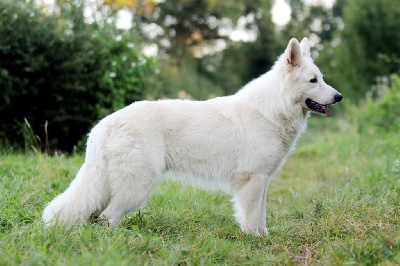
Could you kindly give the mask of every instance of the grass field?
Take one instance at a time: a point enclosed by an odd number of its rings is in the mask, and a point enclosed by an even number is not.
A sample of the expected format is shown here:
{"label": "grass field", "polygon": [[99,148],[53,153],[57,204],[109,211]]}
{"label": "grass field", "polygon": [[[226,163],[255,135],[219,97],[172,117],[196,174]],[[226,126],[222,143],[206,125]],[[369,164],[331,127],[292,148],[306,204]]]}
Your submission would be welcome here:
{"label": "grass field", "polygon": [[236,265],[281,264],[320,264],[324,265],[361,264],[376,264],[395,265],[400,263],[400,138],[398,132],[386,133],[359,133],[358,127],[342,118],[310,117],[308,133],[303,134],[296,151],[287,161],[280,174],[271,181],[268,193],[267,222],[270,236],[259,238],[242,234],[234,220],[230,198],[222,193],[210,193],[166,180],[155,191],[145,206],[125,216],[121,225],[116,228],[109,228],[96,223],[68,228],[57,227],[45,228],[40,219],[44,205],[67,187],[82,163],[84,156],[78,155],[70,157],[59,156],[49,157],[37,154],[25,155],[1,151],[0,162],[0,265],[24,264],[29,265],[55,265],[76,264],[80,265],[173,264],[179,265],[190,264],[199,265],[222,264]]}

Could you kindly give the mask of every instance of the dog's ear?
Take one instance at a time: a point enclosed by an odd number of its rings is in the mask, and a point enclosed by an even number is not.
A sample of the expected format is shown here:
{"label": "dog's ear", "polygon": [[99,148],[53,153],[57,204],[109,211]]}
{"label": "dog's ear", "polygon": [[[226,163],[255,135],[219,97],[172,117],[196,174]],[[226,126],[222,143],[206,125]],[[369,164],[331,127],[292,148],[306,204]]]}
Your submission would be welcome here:
{"label": "dog's ear", "polygon": [[300,45],[297,39],[293,38],[292,38],[289,43],[287,48],[285,52],[285,54],[287,61],[288,64],[293,67],[297,67],[301,65],[302,58],[302,54],[301,50]]}
{"label": "dog's ear", "polygon": [[310,58],[310,48],[308,38],[304,37],[300,43],[300,45],[302,53],[303,56],[306,57]]}

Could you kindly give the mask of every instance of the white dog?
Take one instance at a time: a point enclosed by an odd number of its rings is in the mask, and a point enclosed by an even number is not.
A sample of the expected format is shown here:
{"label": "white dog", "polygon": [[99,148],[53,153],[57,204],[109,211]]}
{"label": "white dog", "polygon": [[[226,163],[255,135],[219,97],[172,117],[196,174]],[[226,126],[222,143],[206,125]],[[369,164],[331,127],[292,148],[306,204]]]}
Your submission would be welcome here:
{"label": "white dog", "polygon": [[243,232],[258,235],[268,234],[266,226],[266,201],[267,187],[271,178],[282,166],[287,156],[291,153],[300,134],[305,128],[309,110],[329,116],[328,105],[339,102],[343,96],[323,81],[322,74],[311,59],[308,41],[305,37],[300,44],[295,38],[290,41],[284,53],[270,71],[249,83],[234,95],[203,101],[173,100],[148,101],[136,102],[104,118],[93,128],[88,138],[85,162],[66,191],[52,200],[43,211],[43,220],[47,225],[57,221],[68,226],[77,222],[85,222],[93,212],[101,212],[100,217],[108,220],[111,226],[115,226],[124,214],[137,208],[143,204],[167,171],[200,185],[224,190],[232,195],[237,219]]}

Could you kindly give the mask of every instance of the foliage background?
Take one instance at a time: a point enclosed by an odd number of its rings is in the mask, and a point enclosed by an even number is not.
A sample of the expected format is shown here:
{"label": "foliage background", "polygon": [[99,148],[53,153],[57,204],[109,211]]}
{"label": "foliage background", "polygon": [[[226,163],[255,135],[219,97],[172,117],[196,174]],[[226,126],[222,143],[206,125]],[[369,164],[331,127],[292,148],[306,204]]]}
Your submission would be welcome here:
{"label": "foliage background", "polygon": [[71,152],[95,122],[106,115],[134,101],[144,99],[147,93],[154,92],[157,88],[151,76],[155,69],[154,59],[146,57],[137,49],[132,49],[136,44],[138,34],[119,31],[115,26],[115,18],[106,15],[100,22],[86,23],[84,15],[84,4],[59,4],[57,12],[42,11],[32,3],[0,1],[0,81],[1,94],[0,101],[0,134],[2,145],[30,148],[33,141],[23,119],[28,120],[39,141],[44,144],[46,139],[44,125],[48,120],[49,144],[51,148]]}

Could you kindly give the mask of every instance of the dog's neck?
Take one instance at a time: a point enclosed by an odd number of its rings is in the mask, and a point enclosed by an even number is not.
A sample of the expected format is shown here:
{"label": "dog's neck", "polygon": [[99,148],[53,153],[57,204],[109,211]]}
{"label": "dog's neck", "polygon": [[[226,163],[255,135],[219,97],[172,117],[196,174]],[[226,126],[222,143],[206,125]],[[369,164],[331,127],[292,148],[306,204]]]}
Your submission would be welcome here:
{"label": "dog's neck", "polygon": [[[292,121],[296,124],[303,124],[306,122],[308,115],[308,111],[304,110],[298,100],[285,93],[283,86],[279,81],[277,76],[272,74],[271,71],[255,79],[241,89],[236,95],[240,100],[244,100],[250,102],[252,106],[256,107],[268,120],[276,121],[279,120]],[[273,84],[275,85],[268,85]]]}
{"label": "dog's neck", "polygon": [[[292,98],[287,94],[279,81],[277,76],[272,73],[268,72],[266,74],[252,81],[236,94],[239,99],[250,102],[252,106],[256,108],[269,122],[273,123],[277,126],[278,130],[286,133],[281,135],[285,137],[284,144],[291,148],[299,136],[306,128],[306,124],[309,112],[303,109],[297,99]],[[274,84],[274,86],[268,85],[269,84]]]}

